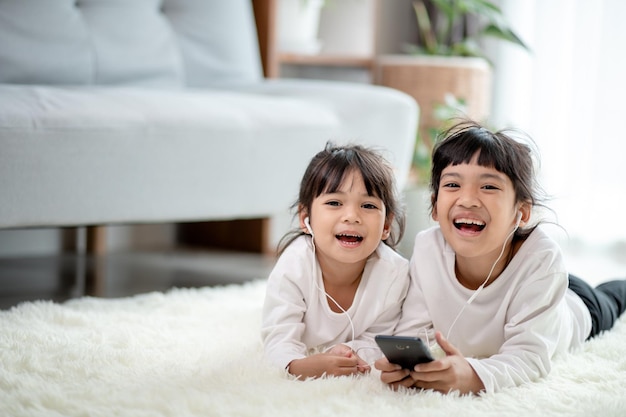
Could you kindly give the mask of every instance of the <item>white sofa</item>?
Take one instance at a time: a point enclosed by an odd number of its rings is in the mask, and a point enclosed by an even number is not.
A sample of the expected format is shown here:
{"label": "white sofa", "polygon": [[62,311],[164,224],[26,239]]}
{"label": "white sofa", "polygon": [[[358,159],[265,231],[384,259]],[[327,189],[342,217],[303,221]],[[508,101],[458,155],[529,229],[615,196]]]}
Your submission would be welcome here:
{"label": "white sofa", "polygon": [[400,186],[408,174],[418,117],[416,101],[401,92],[377,86],[326,81],[272,80],[263,79],[251,0],[1,0],[0,5],[0,197],[0,228],[45,227],[264,218],[285,210],[296,198],[299,179],[309,159],[330,139],[340,142],[355,141],[384,148],[396,168]]}

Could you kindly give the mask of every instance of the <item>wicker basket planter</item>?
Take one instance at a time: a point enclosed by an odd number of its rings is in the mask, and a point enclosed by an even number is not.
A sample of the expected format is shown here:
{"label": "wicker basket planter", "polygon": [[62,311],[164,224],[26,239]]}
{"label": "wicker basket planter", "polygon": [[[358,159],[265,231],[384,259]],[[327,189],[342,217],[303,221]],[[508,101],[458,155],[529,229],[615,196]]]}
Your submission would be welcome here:
{"label": "wicker basket planter", "polygon": [[491,69],[489,63],[481,58],[465,57],[392,55],[382,55],[376,60],[375,79],[376,84],[391,87],[407,93],[416,99],[420,107],[420,134],[425,135],[429,128],[437,127],[441,122],[434,117],[433,110],[436,105],[444,103],[446,94],[451,94],[457,99],[461,99],[465,101],[467,108],[466,116],[477,121],[485,121],[490,112],[491,94]]}

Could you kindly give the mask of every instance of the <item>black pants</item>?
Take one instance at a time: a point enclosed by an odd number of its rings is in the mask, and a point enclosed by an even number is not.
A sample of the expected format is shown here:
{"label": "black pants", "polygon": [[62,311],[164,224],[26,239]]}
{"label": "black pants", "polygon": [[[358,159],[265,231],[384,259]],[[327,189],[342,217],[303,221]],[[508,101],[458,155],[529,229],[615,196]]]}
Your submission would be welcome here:
{"label": "black pants", "polygon": [[611,281],[601,284],[594,288],[580,278],[570,274],[569,277],[569,288],[577,294],[583,301],[591,313],[592,329],[588,339],[597,335],[603,331],[611,329],[618,318],[626,309],[626,280],[617,280]]}

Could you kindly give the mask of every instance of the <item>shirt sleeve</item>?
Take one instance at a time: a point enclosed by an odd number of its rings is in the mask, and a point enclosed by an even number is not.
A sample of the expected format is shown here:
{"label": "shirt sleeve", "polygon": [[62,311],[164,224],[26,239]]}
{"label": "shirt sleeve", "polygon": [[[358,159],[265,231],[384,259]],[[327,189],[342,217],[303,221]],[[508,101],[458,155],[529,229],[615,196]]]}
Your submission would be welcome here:
{"label": "shirt sleeve", "polygon": [[497,354],[482,359],[472,358],[467,359],[485,386],[485,391],[489,393],[499,391],[507,387],[515,386],[547,376],[551,368],[551,360],[562,339],[560,335],[562,322],[559,311],[563,306],[562,302],[567,286],[566,273],[554,272],[537,279],[530,278],[511,298],[508,319],[505,325],[504,334],[505,340]]}
{"label": "shirt sleeve", "polygon": [[262,316],[261,335],[264,346],[265,357],[273,365],[285,370],[292,360],[306,357],[307,346],[302,342],[305,325],[303,319],[306,309],[305,297],[301,289],[291,277],[283,269],[279,262],[270,275],[267,284]]}

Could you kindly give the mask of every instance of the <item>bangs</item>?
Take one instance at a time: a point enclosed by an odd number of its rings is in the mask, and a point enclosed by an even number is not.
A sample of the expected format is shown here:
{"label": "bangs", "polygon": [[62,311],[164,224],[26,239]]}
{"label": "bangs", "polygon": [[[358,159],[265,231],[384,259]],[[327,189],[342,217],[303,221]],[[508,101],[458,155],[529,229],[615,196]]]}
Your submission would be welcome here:
{"label": "bangs", "polygon": [[338,192],[344,181],[351,173],[360,173],[362,177],[368,196],[371,196],[383,199],[384,195],[379,184],[386,184],[384,176],[381,177],[381,173],[376,173],[367,167],[373,165],[365,160],[358,154],[351,150],[341,149],[333,151],[333,157],[328,159],[323,167],[318,171],[321,175],[314,179],[314,196],[317,197],[324,193],[334,193]]}
{"label": "bangs", "polygon": [[514,174],[512,167],[516,166],[515,161],[511,161],[511,153],[505,148],[506,144],[497,138],[490,131],[482,129],[475,129],[469,134],[460,133],[456,141],[449,143],[449,146],[441,148],[437,156],[439,166],[444,166],[466,164],[470,163],[475,156],[478,155],[476,163],[481,166],[494,169],[507,175],[512,178]]}

